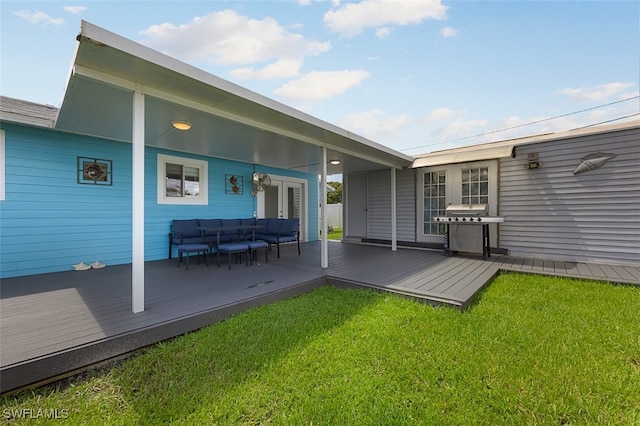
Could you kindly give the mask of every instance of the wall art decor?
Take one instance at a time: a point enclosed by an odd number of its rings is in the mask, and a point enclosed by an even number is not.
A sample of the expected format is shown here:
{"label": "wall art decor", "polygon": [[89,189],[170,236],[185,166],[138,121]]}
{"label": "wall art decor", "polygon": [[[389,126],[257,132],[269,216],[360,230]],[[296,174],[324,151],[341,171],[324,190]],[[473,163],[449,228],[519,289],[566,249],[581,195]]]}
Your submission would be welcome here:
{"label": "wall art decor", "polygon": [[77,180],[79,184],[107,185],[108,186],[112,185],[112,161],[93,158],[81,157],[77,157]]}
{"label": "wall art decor", "polygon": [[231,175],[227,174],[225,177],[225,193],[230,194],[242,194],[243,190],[243,177],[236,175]]}

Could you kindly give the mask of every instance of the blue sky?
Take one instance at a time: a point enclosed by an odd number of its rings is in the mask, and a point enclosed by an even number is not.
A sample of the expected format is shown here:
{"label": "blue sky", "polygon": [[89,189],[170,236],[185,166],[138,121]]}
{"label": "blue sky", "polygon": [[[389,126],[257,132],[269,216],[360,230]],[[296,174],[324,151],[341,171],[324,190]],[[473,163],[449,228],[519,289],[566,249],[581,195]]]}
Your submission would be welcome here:
{"label": "blue sky", "polygon": [[254,91],[410,155],[447,148],[553,131],[563,131],[626,117],[638,119],[640,20],[640,3],[636,1],[512,1],[366,0],[360,2],[303,0],[295,1],[0,1],[1,47],[0,93],[4,96],[60,106],[81,19],[143,44]]}

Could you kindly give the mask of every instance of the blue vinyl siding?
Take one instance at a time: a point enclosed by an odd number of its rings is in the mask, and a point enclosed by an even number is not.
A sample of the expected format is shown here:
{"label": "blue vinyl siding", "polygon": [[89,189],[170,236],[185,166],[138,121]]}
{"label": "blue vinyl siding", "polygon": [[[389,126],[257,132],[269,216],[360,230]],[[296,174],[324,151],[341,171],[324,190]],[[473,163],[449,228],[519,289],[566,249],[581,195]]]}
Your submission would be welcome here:
{"label": "blue vinyl siding", "polygon": [[[0,278],[70,270],[75,263],[100,261],[108,265],[131,263],[131,193],[131,145],[44,129],[1,123],[5,131],[6,185],[6,199],[0,202]],[[145,156],[145,261],[167,258],[169,225],[173,219],[252,217],[256,201],[250,196],[253,165],[215,158],[195,156],[147,147]],[[157,153],[208,160],[209,206],[157,205]],[[77,184],[77,158],[83,157],[112,160],[112,186]],[[261,171],[309,179],[309,235],[317,236],[317,214],[312,207],[317,197],[316,175],[261,167]],[[243,175],[243,195],[225,194],[225,174]]]}

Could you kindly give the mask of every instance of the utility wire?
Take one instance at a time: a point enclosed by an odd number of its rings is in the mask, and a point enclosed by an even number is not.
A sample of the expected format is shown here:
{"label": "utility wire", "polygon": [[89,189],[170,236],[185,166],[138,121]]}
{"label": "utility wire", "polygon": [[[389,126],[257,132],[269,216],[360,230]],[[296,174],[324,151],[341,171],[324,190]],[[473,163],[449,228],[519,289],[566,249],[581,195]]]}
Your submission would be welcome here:
{"label": "utility wire", "polygon": [[591,124],[584,126],[576,128],[569,130],[572,131],[582,129],[603,124],[609,123],[615,121],[622,120],[628,118],[630,118],[636,116],[640,116],[640,113],[634,113],[636,114],[631,114],[624,116],[604,121],[596,123]]}
{"label": "utility wire", "polygon": [[[639,96],[632,97],[584,109],[552,117],[534,121],[506,128],[486,132],[470,136],[449,140],[408,148],[403,149],[400,151],[405,151],[424,148],[429,146],[460,141],[510,130],[536,124],[581,113],[616,104],[640,98]],[[640,115],[637,113],[598,123],[591,124],[580,128],[584,128],[619,120],[637,115]]]}

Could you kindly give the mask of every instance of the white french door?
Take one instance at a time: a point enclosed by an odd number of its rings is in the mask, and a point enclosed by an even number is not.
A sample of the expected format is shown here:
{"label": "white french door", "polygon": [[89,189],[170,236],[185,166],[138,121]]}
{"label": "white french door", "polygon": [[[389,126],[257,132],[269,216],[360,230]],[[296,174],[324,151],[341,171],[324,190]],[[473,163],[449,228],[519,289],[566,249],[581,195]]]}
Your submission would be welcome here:
{"label": "white french door", "polygon": [[[418,169],[417,184],[417,209],[416,213],[417,221],[417,233],[416,238],[418,242],[441,243],[445,232],[445,224],[433,222],[433,217],[445,215],[446,207],[450,204],[489,204],[490,215],[497,215],[497,160],[429,167]],[[497,233],[493,231],[492,242]]]}
{"label": "white french door", "polygon": [[301,240],[306,240],[307,224],[307,211],[308,205],[306,191],[307,180],[289,177],[270,175],[271,179],[271,185],[265,188],[265,190],[257,193],[257,213],[258,217],[296,218],[300,219]]}

